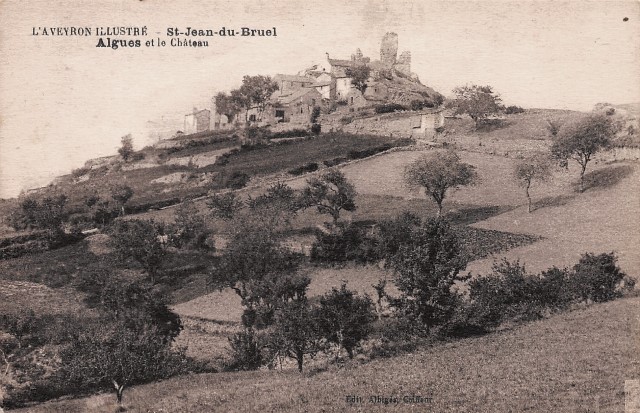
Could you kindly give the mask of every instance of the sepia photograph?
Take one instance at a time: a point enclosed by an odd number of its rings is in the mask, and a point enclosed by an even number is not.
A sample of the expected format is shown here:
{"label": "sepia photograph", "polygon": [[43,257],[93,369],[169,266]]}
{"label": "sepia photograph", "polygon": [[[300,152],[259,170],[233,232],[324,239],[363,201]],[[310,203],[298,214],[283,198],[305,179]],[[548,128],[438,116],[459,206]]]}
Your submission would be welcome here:
{"label": "sepia photograph", "polygon": [[353,412],[640,413],[640,98],[640,1],[468,0],[320,0],[0,0],[0,412],[66,413]]}

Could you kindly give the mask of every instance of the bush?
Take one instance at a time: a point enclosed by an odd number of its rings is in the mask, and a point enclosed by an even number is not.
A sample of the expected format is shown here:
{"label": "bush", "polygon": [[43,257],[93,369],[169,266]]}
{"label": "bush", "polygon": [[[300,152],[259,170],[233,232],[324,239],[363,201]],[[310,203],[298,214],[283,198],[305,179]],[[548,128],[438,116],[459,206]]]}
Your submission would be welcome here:
{"label": "bush", "polygon": [[427,108],[434,108],[435,104],[430,100],[423,100],[415,99],[417,100],[412,100],[410,104],[411,110],[417,111],[422,109],[426,107]]}
{"label": "bush", "polygon": [[71,174],[74,178],[78,178],[90,172],[92,170],[89,168],[85,167],[81,167],[72,170]]}
{"label": "bush", "polygon": [[289,170],[288,173],[294,175],[301,175],[305,173],[312,172],[318,170],[319,165],[315,162],[312,162],[299,167]]}
{"label": "bush", "polygon": [[617,257],[613,252],[596,255],[589,253],[584,254],[573,268],[572,285],[576,294],[580,299],[585,301],[590,300],[594,302],[602,302],[609,301],[622,296],[624,291],[634,287],[635,281],[627,276],[617,265]]}
{"label": "bush", "polygon": [[345,116],[341,118],[340,119],[341,124],[345,125],[349,124],[353,122],[354,118],[353,116]]}
{"label": "bush", "polygon": [[377,238],[367,236],[363,229],[354,224],[346,224],[340,223],[335,226],[331,232],[327,233],[318,230],[316,234],[316,240],[312,246],[311,253],[311,261],[330,263],[340,263],[350,261],[354,261],[361,264],[373,262],[380,260],[378,242]]}
{"label": "bush", "polygon": [[244,188],[250,180],[250,176],[244,172],[238,171],[234,171],[225,181],[224,186],[225,188],[238,189]]}
{"label": "bush", "polygon": [[251,328],[245,328],[245,329],[233,335],[229,339],[232,355],[232,359],[226,369],[234,371],[243,370],[257,370],[264,362],[262,351],[263,344],[257,332]]}
{"label": "bush", "polygon": [[304,136],[308,136],[310,132],[305,129],[299,128],[294,128],[296,129],[292,129],[284,131],[272,133],[270,133],[269,137],[270,139],[285,138],[297,137]]}
{"label": "bush", "polygon": [[387,103],[385,104],[376,105],[374,108],[375,113],[381,114],[384,113],[390,113],[398,111],[404,111],[408,108],[400,104],[394,103]]}
{"label": "bush", "polygon": [[321,113],[321,108],[317,106],[314,106],[310,118],[310,123],[315,124],[317,120]]}
{"label": "bush", "polygon": [[344,157],[339,157],[323,161],[323,164],[328,167],[332,167],[348,161],[348,158]]}
{"label": "bush", "polygon": [[390,149],[394,146],[390,144],[384,144],[379,146],[358,151],[356,150],[349,151],[348,156],[351,160],[366,158],[385,151]]}
{"label": "bush", "polygon": [[525,111],[526,110],[521,107],[517,106],[509,106],[505,108],[505,114],[511,114],[524,113]]}

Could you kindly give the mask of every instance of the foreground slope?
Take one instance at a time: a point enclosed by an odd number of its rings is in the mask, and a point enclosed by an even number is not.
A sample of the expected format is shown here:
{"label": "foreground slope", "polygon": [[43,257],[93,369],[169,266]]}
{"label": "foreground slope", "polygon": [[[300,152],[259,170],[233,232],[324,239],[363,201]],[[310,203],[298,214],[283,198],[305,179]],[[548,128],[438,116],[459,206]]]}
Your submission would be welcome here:
{"label": "foreground slope", "polygon": [[[206,374],[175,378],[161,382],[129,389],[125,394],[125,405],[128,412],[222,412],[283,411],[297,412],[358,411],[507,412],[618,412],[624,409],[624,380],[640,378],[640,296],[594,306],[491,335],[441,345],[391,359],[375,360],[365,365],[300,376],[297,372],[288,371]],[[104,394],[81,399],[46,403],[20,412],[112,412],[115,408],[113,394]],[[431,403],[387,405],[369,404],[369,396],[386,397],[420,396],[432,398]],[[347,404],[347,395],[361,396],[362,404]]]}

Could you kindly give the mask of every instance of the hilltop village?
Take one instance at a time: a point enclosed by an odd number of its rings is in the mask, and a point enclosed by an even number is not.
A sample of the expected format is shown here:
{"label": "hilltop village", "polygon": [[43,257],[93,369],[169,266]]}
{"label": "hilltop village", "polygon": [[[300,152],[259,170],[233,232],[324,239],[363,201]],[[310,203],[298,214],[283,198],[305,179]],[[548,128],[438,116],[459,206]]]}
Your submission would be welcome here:
{"label": "hilltop village", "polygon": [[370,132],[412,137],[423,136],[434,136],[436,129],[444,125],[444,116],[442,106],[443,96],[437,92],[421,83],[417,75],[411,71],[411,51],[398,52],[398,34],[388,33],[382,38],[379,61],[364,56],[359,48],[347,59],[334,59],[327,52],[325,61],[302,70],[295,74],[277,74],[268,80],[275,86],[267,99],[259,104],[250,104],[242,109],[229,110],[227,103],[216,97],[212,99],[214,109],[195,109],[185,116],[182,133],[189,134],[211,130],[232,129],[241,126],[266,126],[278,131],[307,127],[319,120],[326,131],[345,128],[344,116],[350,113],[363,111],[384,105],[389,105],[389,112],[414,109],[404,115],[398,125],[381,128],[374,126]]}

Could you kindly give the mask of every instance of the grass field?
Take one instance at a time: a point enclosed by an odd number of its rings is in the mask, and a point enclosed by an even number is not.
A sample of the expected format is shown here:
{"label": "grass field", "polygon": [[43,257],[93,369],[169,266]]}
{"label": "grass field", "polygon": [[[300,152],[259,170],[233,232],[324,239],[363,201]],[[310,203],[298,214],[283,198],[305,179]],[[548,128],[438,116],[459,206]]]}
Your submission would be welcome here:
{"label": "grass field", "polygon": [[[487,336],[446,343],[395,358],[376,360],[360,366],[349,364],[344,368],[300,374],[294,371],[270,371],[192,375],[132,388],[125,392],[124,403],[128,412],[251,412],[255,411],[326,412],[392,411],[413,412],[555,412],[559,413],[620,412],[624,409],[624,381],[640,377],[640,298],[634,297],[597,305]],[[50,402],[28,409],[19,409],[15,411],[39,413],[115,412],[115,395],[102,394],[81,399]],[[402,397],[413,395],[430,397],[432,401],[425,403],[371,404],[369,396]],[[362,396],[362,404],[347,404],[346,396]]]}

